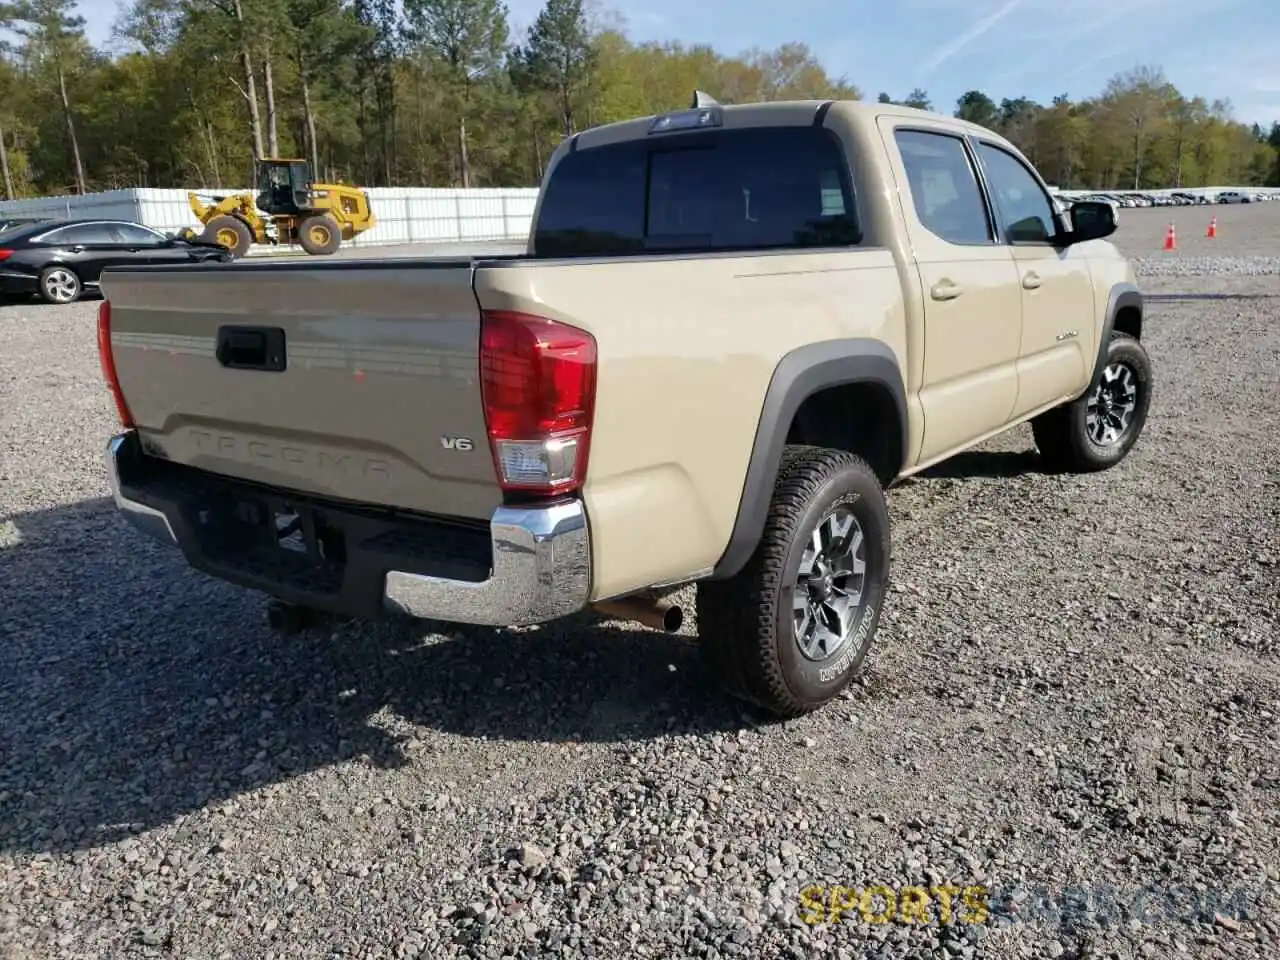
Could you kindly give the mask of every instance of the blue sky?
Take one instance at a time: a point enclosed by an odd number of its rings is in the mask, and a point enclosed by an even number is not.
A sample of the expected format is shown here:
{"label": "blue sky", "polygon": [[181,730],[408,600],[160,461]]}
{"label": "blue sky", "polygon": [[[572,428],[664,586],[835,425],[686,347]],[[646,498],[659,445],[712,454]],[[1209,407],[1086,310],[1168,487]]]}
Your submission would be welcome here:
{"label": "blue sky", "polygon": [[[900,99],[917,85],[928,91],[935,107],[950,111],[960,93],[977,87],[996,99],[1024,95],[1045,103],[1060,92],[1078,98],[1096,94],[1111,75],[1140,63],[1160,66],[1184,94],[1230,98],[1237,119],[1267,125],[1280,118],[1280,6],[1275,0],[879,0],[594,0],[624,16],[627,34],[637,41],[674,39],[686,43],[707,42],[726,54],[796,40],[806,42],[833,75],[843,75],[872,99],[881,89]],[[95,43],[107,41],[116,10],[115,0],[82,0],[80,8]],[[513,27],[528,26],[543,0],[507,0]]]}

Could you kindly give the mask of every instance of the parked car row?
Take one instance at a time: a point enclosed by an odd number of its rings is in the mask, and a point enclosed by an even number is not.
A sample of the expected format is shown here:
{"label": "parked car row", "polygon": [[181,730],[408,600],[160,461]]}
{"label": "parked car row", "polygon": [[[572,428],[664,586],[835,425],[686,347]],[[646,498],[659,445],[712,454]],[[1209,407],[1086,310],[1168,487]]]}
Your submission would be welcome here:
{"label": "parked car row", "polygon": [[1260,202],[1280,198],[1280,193],[1263,191],[1225,190],[1212,195],[1181,190],[1167,193],[1148,193],[1131,191],[1085,192],[1058,193],[1058,198],[1066,207],[1079,200],[1108,202],[1115,208],[1157,207],[1173,206]]}
{"label": "parked car row", "polygon": [[0,294],[6,298],[36,296],[50,304],[66,304],[78,300],[87,291],[96,290],[102,271],[109,266],[184,262],[229,261],[229,251],[214,243],[168,235],[132,221],[113,219],[46,219],[14,218],[0,220]]}
{"label": "parked car row", "polygon": [[1069,202],[1083,200],[1109,202],[1116,206],[1129,208],[1163,206],[1176,206],[1206,204],[1212,202],[1204,196],[1185,192],[1176,192],[1168,194],[1153,194],[1126,192],[1121,193],[1098,193],[1074,194],[1065,199]]}

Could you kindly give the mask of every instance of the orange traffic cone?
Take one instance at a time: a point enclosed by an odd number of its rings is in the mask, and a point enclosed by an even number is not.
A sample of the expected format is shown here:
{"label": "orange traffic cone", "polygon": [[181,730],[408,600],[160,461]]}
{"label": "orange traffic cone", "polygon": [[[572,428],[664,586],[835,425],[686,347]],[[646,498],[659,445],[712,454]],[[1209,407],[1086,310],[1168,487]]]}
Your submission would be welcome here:
{"label": "orange traffic cone", "polygon": [[1176,240],[1176,233],[1174,224],[1170,221],[1165,237],[1163,248],[1166,251],[1176,250],[1177,245]]}
{"label": "orange traffic cone", "polygon": [[1207,238],[1216,238],[1217,234],[1216,216],[1213,216],[1209,224],[1206,235]]}

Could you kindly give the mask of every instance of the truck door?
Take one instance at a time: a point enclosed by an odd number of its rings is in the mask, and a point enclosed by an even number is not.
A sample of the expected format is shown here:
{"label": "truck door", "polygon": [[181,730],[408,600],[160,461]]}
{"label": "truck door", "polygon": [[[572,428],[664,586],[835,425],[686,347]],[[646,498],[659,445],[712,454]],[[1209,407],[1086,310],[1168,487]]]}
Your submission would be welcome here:
{"label": "truck door", "polygon": [[902,209],[922,288],[925,324],[924,365],[920,396],[924,422],[920,461],[934,460],[1008,423],[1017,395],[1017,364],[1021,332],[1021,291],[1011,249],[997,241],[994,225],[977,178],[975,161],[965,138],[944,125],[884,115],[878,120],[898,186]]}
{"label": "truck door", "polygon": [[978,138],[976,150],[996,212],[1001,235],[1011,251],[1018,272],[1022,303],[1023,328],[1018,363],[1018,395],[1012,414],[1015,418],[1076,396],[1088,380],[1095,343],[1094,292],[1087,260],[1087,246],[1054,247],[1050,239],[1060,230],[1051,199],[1035,175],[1021,159],[1000,146]]}

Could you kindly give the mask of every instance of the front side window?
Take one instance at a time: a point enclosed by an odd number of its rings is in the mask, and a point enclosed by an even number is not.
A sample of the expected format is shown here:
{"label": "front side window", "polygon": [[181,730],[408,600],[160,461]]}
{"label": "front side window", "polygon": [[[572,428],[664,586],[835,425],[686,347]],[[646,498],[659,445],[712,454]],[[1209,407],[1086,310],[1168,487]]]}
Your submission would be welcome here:
{"label": "front side window", "polygon": [[534,247],[538,257],[602,256],[644,252],[702,252],[848,245],[860,243],[861,235],[843,155],[832,133],[815,127],[776,127],[679,133],[572,151],[561,160],[549,179],[535,229]]}
{"label": "front side window", "polygon": [[952,135],[905,129],[895,131],[895,138],[909,182],[910,191],[917,216],[924,227],[939,238],[956,245],[989,244],[993,242],[991,227],[978,182],[962,140]]}
{"label": "front side window", "polygon": [[110,225],[111,229],[118,242],[139,245],[159,245],[166,239],[161,235],[143,226],[129,223],[115,223]]}
{"label": "front side window", "polygon": [[986,143],[980,143],[979,155],[992,191],[1006,238],[1012,243],[1047,243],[1057,232],[1052,206],[1046,193],[1025,166],[1010,153]]}

